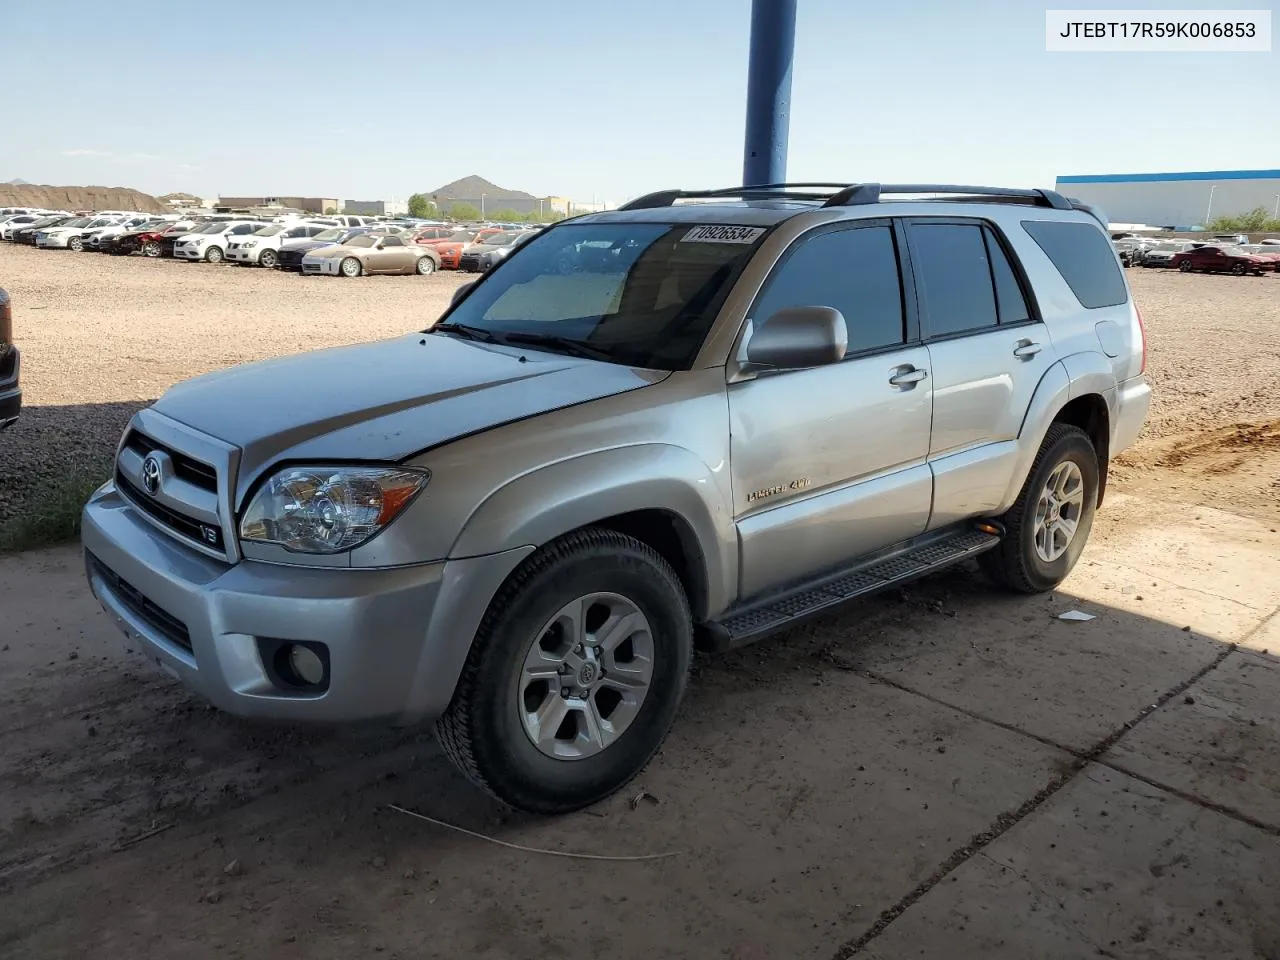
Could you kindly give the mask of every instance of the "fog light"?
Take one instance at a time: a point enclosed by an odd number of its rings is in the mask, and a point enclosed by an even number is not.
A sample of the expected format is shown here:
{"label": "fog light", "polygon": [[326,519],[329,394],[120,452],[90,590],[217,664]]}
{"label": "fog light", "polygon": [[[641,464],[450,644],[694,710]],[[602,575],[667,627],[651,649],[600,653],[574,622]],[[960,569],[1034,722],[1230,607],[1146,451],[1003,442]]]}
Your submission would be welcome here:
{"label": "fog light", "polygon": [[307,684],[318,685],[323,681],[325,670],[322,660],[316,653],[307,647],[299,644],[290,644],[288,650],[288,660],[294,674]]}

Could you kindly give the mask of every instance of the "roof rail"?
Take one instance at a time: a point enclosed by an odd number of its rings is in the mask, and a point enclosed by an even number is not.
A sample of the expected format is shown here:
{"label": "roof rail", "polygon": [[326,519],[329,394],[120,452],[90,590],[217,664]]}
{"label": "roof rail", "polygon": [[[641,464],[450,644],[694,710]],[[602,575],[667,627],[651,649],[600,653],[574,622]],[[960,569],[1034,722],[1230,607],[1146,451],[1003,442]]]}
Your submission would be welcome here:
{"label": "roof rail", "polygon": [[809,182],[793,183],[772,183],[699,190],[664,190],[643,195],[620,206],[619,210],[647,209],[671,206],[679,199],[707,199],[736,197],[746,199],[796,199],[825,200],[830,196],[849,187],[847,183]]}
{"label": "roof rail", "polygon": [[846,206],[878,203],[884,194],[946,193],[959,195],[954,199],[966,199],[982,197],[997,198],[1006,201],[1027,201],[1034,205],[1063,210],[1073,209],[1071,203],[1056,191],[1045,189],[1031,189],[939,184],[888,184],[865,183],[851,185],[833,195],[825,202],[823,206]]}

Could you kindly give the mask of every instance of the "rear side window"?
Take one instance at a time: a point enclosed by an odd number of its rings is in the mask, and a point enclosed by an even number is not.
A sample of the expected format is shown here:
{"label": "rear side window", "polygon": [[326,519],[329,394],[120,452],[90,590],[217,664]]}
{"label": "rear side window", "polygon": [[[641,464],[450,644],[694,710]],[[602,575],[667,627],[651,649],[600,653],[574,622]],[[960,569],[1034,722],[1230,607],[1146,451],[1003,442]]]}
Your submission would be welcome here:
{"label": "rear side window", "polygon": [[1018,323],[1031,319],[1031,313],[1025,297],[1008,257],[998,239],[990,227],[984,227],[983,231],[991,266],[997,301],[1000,324]]}
{"label": "rear side window", "polygon": [[1113,249],[1103,232],[1087,223],[1059,221],[1022,221],[1022,226],[1052,262],[1083,306],[1092,309],[1123,304],[1128,298],[1123,277]]}
{"label": "rear side window", "polygon": [[910,225],[912,264],[926,307],[928,333],[932,337],[942,337],[997,326],[998,318],[992,272],[982,226],[974,224],[916,222]]}
{"label": "rear side window", "polygon": [[871,226],[827,232],[803,241],[775,269],[753,309],[752,318],[760,323],[785,306],[827,306],[840,310],[845,319],[848,335],[848,355],[904,343],[904,317],[896,247],[891,229],[886,226]]}

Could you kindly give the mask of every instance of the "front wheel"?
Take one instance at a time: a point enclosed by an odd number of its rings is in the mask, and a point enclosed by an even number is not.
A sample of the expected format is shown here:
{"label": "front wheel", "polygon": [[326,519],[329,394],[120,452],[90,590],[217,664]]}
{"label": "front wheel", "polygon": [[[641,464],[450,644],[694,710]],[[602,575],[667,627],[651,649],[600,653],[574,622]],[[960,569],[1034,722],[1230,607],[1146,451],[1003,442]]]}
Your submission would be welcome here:
{"label": "front wheel", "polygon": [[340,265],[340,270],[343,276],[350,278],[355,278],[360,276],[362,272],[362,266],[359,260],[353,257],[348,257],[343,259]]}
{"label": "front wheel", "polygon": [[423,256],[418,259],[416,266],[416,273],[419,275],[429,275],[435,272],[435,265],[433,260],[428,256]]}
{"label": "front wheel", "polygon": [[72,237],[68,242],[68,248],[74,252],[83,252],[85,246],[83,238],[79,237]]}
{"label": "front wheel", "polygon": [[692,655],[692,624],[684,589],[671,567],[656,551],[636,539],[602,528],[586,528],[541,547],[520,566],[494,597],[477,633],[449,707],[436,728],[446,754],[469,779],[495,797],[516,808],[535,813],[565,813],[585,807],[615,793],[642,770],[664,741],[685,691]]}
{"label": "front wheel", "polygon": [[161,244],[157,241],[148,241],[142,247],[142,251],[145,256],[149,258],[157,258],[161,256],[162,251]]}
{"label": "front wheel", "polygon": [[996,583],[1022,593],[1039,593],[1055,589],[1073,568],[1086,543],[1096,511],[1100,472],[1096,451],[1086,434],[1077,427],[1059,423],[1051,425],[1017,501],[1001,519],[1007,531],[999,546],[979,555],[980,566]]}
{"label": "front wheel", "polygon": [[269,249],[264,249],[259,255],[258,262],[260,266],[270,269],[278,266],[278,257],[276,251]]}
{"label": "front wheel", "polygon": [[212,245],[207,249],[204,259],[209,263],[217,264],[223,261],[224,257],[222,249],[216,245]]}
{"label": "front wheel", "polygon": [[1235,264],[1231,269],[1232,273],[1237,276],[1244,276],[1248,270],[1244,264]]}

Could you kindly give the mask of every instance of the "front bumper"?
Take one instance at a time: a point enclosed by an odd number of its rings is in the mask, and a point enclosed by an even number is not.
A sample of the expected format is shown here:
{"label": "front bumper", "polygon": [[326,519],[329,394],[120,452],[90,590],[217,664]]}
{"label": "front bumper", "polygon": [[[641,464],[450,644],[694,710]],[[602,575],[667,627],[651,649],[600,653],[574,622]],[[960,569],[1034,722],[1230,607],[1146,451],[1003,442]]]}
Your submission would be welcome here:
{"label": "front bumper", "polygon": [[[87,575],[94,594],[115,623],[159,665],[221,709],[240,716],[335,723],[373,719],[412,722],[436,718],[447,708],[473,637],[490,598],[507,575],[533,548],[524,548],[490,556],[383,569],[303,568],[245,560],[233,566],[208,558],[161,534],[144,521],[109,482],[96,492],[84,509],[81,528]],[[324,644],[328,651],[329,685],[323,693],[299,693],[278,685],[264,661],[260,641],[299,641]]]}
{"label": "front bumper", "polygon": [[247,249],[239,247],[229,247],[225,254],[226,259],[235,262],[253,264],[257,263],[260,251],[259,248]]}
{"label": "front bumper", "polygon": [[1151,399],[1151,387],[1142,374],[1117,384],[1116,401],[1109,454],[1114,456],[1131,446],[1140,434],[1149,410]]}
{"label": "front bumper", "polygon": [[36,246],[43,248],[61,248],[65,249],[68,245],[69,237],[65,236],[47,236],[37,235],[36,240]]}
{"label": "front bumper", "polygon": [[310,275],[339,275],[341,259],[335,258],[327,258],[319,259],[303,258],[301,265],[301,272]]}
{"label": "front bumper", "polygon": [[22,402],[22,392],[20,386],[20,354],[17,348],[11,346],[7,349],[0,349],[0,429],[9,426],[19,418]]}
{"label": "front bumper", "polygon": [[173,256],[180,259],[197,260],[204,260],[205,248],[201,247],[189,247],[185,246],[181,247],[175,245],[173,249]]}

